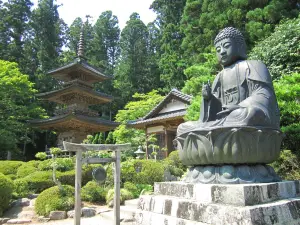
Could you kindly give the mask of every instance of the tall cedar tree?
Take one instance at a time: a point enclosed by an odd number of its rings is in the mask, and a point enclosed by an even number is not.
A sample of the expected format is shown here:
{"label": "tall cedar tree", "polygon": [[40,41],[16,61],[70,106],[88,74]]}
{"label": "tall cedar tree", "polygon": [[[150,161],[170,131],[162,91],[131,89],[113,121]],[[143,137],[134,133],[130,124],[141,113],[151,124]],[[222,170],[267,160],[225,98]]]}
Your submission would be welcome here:
{"label": "tall cedar tree", "polygon": [[147,68],[148,53],[147,48],[147,43],[148,33],[147,28],[144,23],[140,20],[140,16],[136,13],[134,13],[130,16],[130,20],[127,23],[124,29],[122,30],[120,42],[121,52],[120,60],[116,69],[114,83],[115,88],[119,90],[119,93],[122,99],[122,103],[120,103],[119,107],[123,107],[125,103],[129,101],[134,93],[145,93],[151,90],[153,82],[153,77],[151,77]]}
{"label": "tall cedar tree", "polygon": [[204,0],[187,0],[183,17],[181,21],[181,29],[185,35],[182,45],[184,52],[184,56],[188,61],[189,65],[196,63],[201,63],[203,59],[199,53],[209,52],[210,48],[217,33],[226,26],[232,26],[238,28],[245,35],[248,48],[251,48],[255,42],[261,40],[271,34],[275,26],[283,18],[289,18],[296,17],[299,12],[299,1],[291,0],[259,0],[222,0],[218,1]]}
{"label": "tall cedar tree", "polygon": [[[105,74],[109,75],[113,75],[115,69],[116,63],[120,54],[119,37],[120,39],[120,30],[118,22],[118,18],[109,11],[105,11],[100,15],[95,24],[93,28],[94,36],[91,42],[91,46],[92,46],[90,62],[93,65],[98,67],[102,69]],[[116,114],[118,107],[118,101],[111,102],[113,103],[103,105],[95,106],[94,108],[101,112],[103,117],[108,117],[105,119],[112,119],[112,116]],[[117,95],[113,86],[113,79],[102,82],[94,85],[97,91],[103,92],[114,96]]]}
{"label": "tall cedar tree", "polygon": [[157,16],[156,22],[159,26],[161,33],[160,42],[161,54],[159,64],[161,75],[161,79],[164,83],[164,91],[167,92],[174,87],[178,88],[182,88],[184,83],[185,77],[183,71],[186,67],[184,58],[182,58],[183,52],[180,46],[181,46],[184,35],[180,30],[180,22],[186,2],[186,0],[177,0],[173,1],[167,0],[156,0],[152,3],[151,8],[156,12]]}
{"label": "tall cedar tree", "polygon": [[57,88],[57,82],[49,76],[45,74],[50,70],[59,67],[59,56],[62,51],[62,47],[65,42],[65,35],[66,25],[60,17],[57,10],[59,6],[55,4],[55,0],[40,0],[37,8],[33,11],[32,20],[32,25],[34,33],[34,45],[36,49],[37,56],[39,64],[39,67],[35,75],[35,81],[39,92],[44,92],[52,90]]}
{"label": "tall cedar tree", "polygon": [[12,62],[16,62],[21,66],[25,60],[24,49],[24,42],[26,39],[27,32],[29,28],[28,24],[31,14],[31,10],[32,2],[29,0],[7,0],[2,6],[0,10],[2,15],[0,19],[0,33],[1,31],[0,40],[1,46],[0,51],[0,55],[1,59],[4,59]]}

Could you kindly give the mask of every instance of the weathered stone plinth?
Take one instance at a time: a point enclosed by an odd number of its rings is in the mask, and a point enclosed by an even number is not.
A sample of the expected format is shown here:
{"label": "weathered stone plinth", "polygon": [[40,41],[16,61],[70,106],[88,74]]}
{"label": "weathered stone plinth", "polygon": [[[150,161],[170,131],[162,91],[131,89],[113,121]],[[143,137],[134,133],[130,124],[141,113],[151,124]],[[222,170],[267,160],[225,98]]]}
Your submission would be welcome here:
{"label": "weathered stone plinth", "polygon": [[156,190],[154,195],[146,195],[140,197],[140,201],[136,215],[137,224],[142,225],[185,225],[216,224],[214,225],[231,224],[247,225],[253,224],[257,225],[276,224],[300,224],[300,181],[287,181],[283,182],[262,184],[232,184],[228,185],[220,184],[190,184],[179,182],[170,182],[156,183],[154,189]]}

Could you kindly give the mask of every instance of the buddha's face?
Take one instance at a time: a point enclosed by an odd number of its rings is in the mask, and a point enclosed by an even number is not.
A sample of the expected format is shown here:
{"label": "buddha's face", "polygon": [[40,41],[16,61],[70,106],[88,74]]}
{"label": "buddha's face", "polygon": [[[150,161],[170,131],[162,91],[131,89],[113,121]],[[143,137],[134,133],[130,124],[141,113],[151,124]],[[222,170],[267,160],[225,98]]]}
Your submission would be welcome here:
{"label": "buddha's face", "polygon": [[229,66],[231,65],[238,60],[239,50],[239,49],[236,42],[232,39],[230,38],[226,38],[220,41],[215,45],[217,54],[218,60],[223,66]]}

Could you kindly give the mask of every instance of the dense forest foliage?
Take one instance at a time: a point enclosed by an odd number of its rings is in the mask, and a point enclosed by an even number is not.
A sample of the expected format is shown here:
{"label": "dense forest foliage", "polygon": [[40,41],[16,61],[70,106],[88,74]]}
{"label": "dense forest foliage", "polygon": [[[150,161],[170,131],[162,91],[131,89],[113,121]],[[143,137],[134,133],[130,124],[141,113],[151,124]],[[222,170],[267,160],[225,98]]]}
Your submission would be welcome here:
{"label": "dense forest foliage", "polygon": [[[157,14],[157,18],[149,24],[144,24],[138,13],[133,12],[122,31],[119,26],[118,19],[111,11],[99,12],[99,18],[94,18],[95,24],[87,14],[85,21],[77,17],[69,27],[58,14],[59,5],[53,0],[40,0],[35,8],[30,0],[0,0],[0,60],[0,95],[0,155],[8,150],[30,148],[32,153],[43,150],[43,146],[54,144],[53,136],[51,132],[38,133],[27,126],[26,119],[52,116],[55,105],[51,103],[39,102],[33,94],[58,89],[60,84],[47,75],[47,71],[72,61],[76,56],[79,35],[82,27],[84,27],[85,55],[89,63],[100,68],[106,73],[115,76],[113,80],[94,85],[96,90],[113,95],[116,100],[112,103],[94,108],[100,112],[102,117],[124,122],[126,118],[121,119],[124,113],[121,109],[130,110],[130,102],[148,93],[156,96],[156,100],[160,98],[157,93],[163,96],[174,87],[195,97],[190,109],[186,119],[198,119],[201,89],[204,81],[213,80],[215,74],[221,69],[216,60],[213,40],[219,30],[227,26],[239,28],[246,38],[249,56],[263,61],[270,68],[274,81],[281,112],[282,128],[288,138],[284,143],[284,147],[294,151],[299,150],[300,114],[299,104],[300,40],[300,0],[154,0],[150,8]],[[115,139],[121,142],[125,131],[121,132],[124,127],[120,127],[115,134]],[[147,113],[148,105],[136,116],[142,116]],[[154,101],[149,102],[151,108]]]}

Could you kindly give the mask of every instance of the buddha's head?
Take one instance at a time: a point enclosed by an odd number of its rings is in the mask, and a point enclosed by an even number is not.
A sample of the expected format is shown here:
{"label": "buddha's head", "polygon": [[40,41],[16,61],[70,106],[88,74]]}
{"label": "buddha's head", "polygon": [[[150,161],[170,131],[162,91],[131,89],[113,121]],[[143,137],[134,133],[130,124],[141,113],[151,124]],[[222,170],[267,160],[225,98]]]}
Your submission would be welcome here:
{"label": "buddha's head", "polygon": [[224,66],[229,66],[239,60],[243,60],[247,58],[246,51],[246,47],[245,40],[241,32],[238,30],[232,27],[227,27],[222,30],[216,37],[214,41],[214,44],[217,52],[217,56],[220,63]]}

